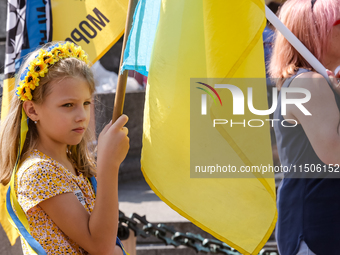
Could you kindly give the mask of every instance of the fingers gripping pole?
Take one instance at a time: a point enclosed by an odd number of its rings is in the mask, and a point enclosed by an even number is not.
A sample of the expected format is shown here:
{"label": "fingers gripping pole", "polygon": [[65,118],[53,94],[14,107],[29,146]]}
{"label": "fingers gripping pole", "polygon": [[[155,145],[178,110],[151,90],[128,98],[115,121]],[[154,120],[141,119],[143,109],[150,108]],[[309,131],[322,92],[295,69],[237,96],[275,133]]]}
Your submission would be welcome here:
{"label": "fingers gripping pole", "polygon": [[278,18],[267,6],[265,6],[266,16],[267,18],[273,25],[289,42],[307,61],[315,70],[319,73],[330,83],[330,81],[326,71],[326,69],[320,62],[302,43],[281,21]]}

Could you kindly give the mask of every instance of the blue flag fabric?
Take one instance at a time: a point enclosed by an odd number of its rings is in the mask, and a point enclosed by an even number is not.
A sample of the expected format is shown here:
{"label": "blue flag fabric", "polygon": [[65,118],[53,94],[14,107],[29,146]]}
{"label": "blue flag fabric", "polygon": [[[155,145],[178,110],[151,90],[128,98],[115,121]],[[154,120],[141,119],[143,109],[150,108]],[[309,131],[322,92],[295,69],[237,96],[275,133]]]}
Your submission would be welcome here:
{"label": "blue flag fabric", "polygon": [[28,42],[27,48],[23,47],[21,53],[21,57],[18,61],[16,67],[17,71],[20,66],[24,56],[29,53],[40,47],[40,45],[46,44],[47,42],[51,40],[51,32],[52,34],[51,25],[51,16],[50,1],[26,1],[26,18],[27,40],[27,44]]}
{"label": "blue flag fabric", "polygon": [[161,3],[161,0],[140,0],[137,4],[133,19],[133,23],[132,28],[129,35],[124,54],[124,58],[122,67],[121,72],[125,70],[134,70],[140,73],[145,76],[148,76],[152,49],[154,41],[159,19]]}

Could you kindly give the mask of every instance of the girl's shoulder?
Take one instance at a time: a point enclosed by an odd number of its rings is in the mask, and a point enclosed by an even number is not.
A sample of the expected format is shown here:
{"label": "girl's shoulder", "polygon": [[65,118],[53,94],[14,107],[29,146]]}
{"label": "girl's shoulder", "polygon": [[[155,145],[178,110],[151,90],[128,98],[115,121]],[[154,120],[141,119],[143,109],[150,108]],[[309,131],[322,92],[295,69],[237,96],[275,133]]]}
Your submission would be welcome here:
{"label": "girl's shoulder", "polygon": [[82,184],[88,181],[81,172],[78,176],[73,174],[57,161],[38,150],[35,149],[21,162],[15,175],[16,179],[15,185],[17,189],[17,187],[25,183],[34,186],[38,183],[44,183],[47,185],[51,185],[61,183],[66,186],[72,183]]}
{"label": "girl's shoulder", "polygon": [[75,176],[64,168],[60,163],[37,150],[33,150],[29,155],[20,165],[16,174],[15,189],[19,203],[26,212],[41,202],[57,195],[70,192],[76,192],[79,190],[84,190],[84,194],[89,194],[90,198],[92,195],[88,182],[82,175],[78,176]]}
{"label": "girl's shoulder", "polygon": [[307,72],[301,72],[296,75],[297,76],[291,77],[294,79],[292,79],[289,87],[305,88],[306,89],[312,93],[313,91],[316,95],[320,89],[324,90],[325,88],[331,92],[331,88],[326,79],[320,74],[316,72],[310,71]]}
{"label": "girl's shoulder", "polygon": [[24,174],[26,170],[34,168],[37,170],[47,168],[56,168],[57,166],[53,159],[36,149],[34,149],[25,160],[19,164],[18,170],[16,174],[18,179],[20,180],[22,175]]}
{"label": "girl's shoulder", "polygon": [[51,162],[52,160],[52,159],[43,153],[36,149],[35,149],[30,152],[30,154],[24,160],[20,165],[19,168],[24,168],[25,166],[33,164],[39,162]]}

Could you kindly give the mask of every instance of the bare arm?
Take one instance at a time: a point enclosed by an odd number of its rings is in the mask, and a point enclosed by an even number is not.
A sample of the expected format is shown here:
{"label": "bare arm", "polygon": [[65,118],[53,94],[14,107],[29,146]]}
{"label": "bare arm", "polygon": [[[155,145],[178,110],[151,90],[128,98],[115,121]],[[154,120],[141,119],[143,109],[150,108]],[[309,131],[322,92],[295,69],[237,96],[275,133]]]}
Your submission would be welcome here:
{"label": "bare arm", "polygon": [[97,179],[98,185],[95,205],[93,211],[90,215],[81,204],[73,193],[67,193],[55,196],[42,202],[39,204],[43,209],[63,232],[92,255],[99,254],[119,255],[124,253],[115,245],[118,226],[118,172],[120,164],[124,159],[129,148],[129,138],[127,137],[128,131],[124,126],[128,119],[124,114],[113,125],[108,124],[99,136],[98,149]]}
{"label": "bare arm", "polygon": [[[305,115],[296,107],[290,104],[287,108],[287,118],[292,118],[297,120],[302,126],[313,148],[320,159],[326,164],[340,164],[340,128],[339,130],[340,117],[339,110],[335,100],[334,95],[327,82],[321,75],[314,73],[305,73],[294,79],[290,87],[301,87],[310,91],[311,95],[310,101],[304,104],[305,108],[312,114],[311,116]],[[299,96],[291,93],[290,98],[298,98]]]}

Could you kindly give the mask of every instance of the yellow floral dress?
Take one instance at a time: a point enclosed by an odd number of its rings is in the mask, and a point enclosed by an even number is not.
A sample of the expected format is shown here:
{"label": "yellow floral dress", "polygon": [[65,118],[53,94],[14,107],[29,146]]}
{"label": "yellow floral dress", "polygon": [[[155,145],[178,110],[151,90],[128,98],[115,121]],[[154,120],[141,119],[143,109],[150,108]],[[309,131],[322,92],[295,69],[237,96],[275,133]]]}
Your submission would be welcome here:
{"label": "yellow floral dress", "polygon": [[[63,233],[47,214],[45,213],[39,205],[39,203],[47,199],[63,193],[72,192],[74,193],[87,211],[91,213],[93,209],[95,201],[95,195],[91,185],[88,181],[82,174],[75,176],[59,163],[46,155],[35,149],[30,155],[20,166],[16,175],[16,183],[15,188],[19,203],[25,212],[30,228],[31,234],[43,247],[47,254],[88,254],[85,250]],[[22,246],[24,254],[30,254],[24,242],[22,242]]]}

